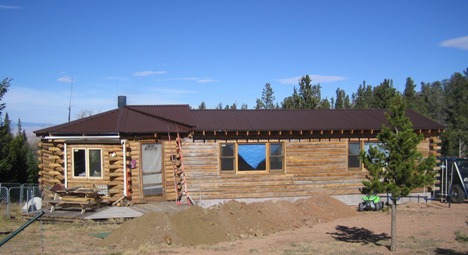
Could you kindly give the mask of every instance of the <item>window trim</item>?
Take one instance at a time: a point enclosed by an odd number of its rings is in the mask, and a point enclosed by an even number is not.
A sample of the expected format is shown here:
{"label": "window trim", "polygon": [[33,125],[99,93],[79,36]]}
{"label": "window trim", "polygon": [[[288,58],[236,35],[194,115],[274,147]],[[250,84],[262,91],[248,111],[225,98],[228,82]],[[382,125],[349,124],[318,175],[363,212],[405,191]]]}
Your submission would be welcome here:
{"label": "window trim", "polygon": [[[104,177],[104,165],[103,150],[102,148],[90,147],[77,147],[71,149],[72,157],[71,167],[73,179],[103,179]],[[100,153],[100,166],[101,170],[100,172],[100,176],[91,176],[90,173],[90,150],[98,150]],[[75,150],[84,150],[85,152],[85,176],[76,176],[75,173]]]}
{"label": "window trim", "polygon": [[[270,142],[266,141],[264,142],[218,142],[218,170],[220,174],[275,174],[286,173],[285,164],[285,142]],[[238,149],[239,145],[243,145],[245,144],[251,144],[249,145],[257,144],[261,144],[265,145],[265,170],[239,170],[239,166],[238,162],[239,158]],[[232,158],[233,162],[234,170],[221,170],[222,162],[221,162],[223,158]],[[229,156],[222,156],[222,149],[223,144],[231,144],[234,146],[233,150],[234,154],[233,157]],[[281,155],[271,157],[271,144],[280,144],[282,149],[281,150]],[[271,158],[281,158],[282,168],[280,169],[271,169]]]}
{"label": "window trim", "polygon": [[[359,171],[363,168],[361,160],[359,157],[360,153],[363,148],[363,144],[362,141],[348,141],[347,146],[347,170],[350,171]],[[350,154],[350,149],[349,151],[350,144],[358,144],[359,146],[359,153],[357,154]],[[357,167],[350,167],[350,157],[353,156],[357,157],[357,158],[359,162],[359,166]]]}
{"label": "window trim", "polygon": [[[218,151],[219,153],[219,166],[218,168],[220,173],[225,174],[235,174],[237,170],[237,147],[235,142],[226,142],[222,143],[219,143]],[[233,156],[223,156],[222,153],[222,147],[223,145],[227,145],[229,144],[233,145]],[[230,159],[234,162],[232,162],[233,168],[232,170],[225,170],[221,169],[222,165],[222,159]]]}

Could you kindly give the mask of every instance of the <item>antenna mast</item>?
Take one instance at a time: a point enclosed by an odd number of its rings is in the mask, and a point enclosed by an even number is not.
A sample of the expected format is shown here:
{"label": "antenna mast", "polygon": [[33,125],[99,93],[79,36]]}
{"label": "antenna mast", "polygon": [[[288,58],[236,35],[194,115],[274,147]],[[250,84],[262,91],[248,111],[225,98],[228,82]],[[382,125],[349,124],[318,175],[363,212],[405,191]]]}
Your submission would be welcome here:
{"label": "antenna mast", "polygon": [[74,80],[72,77],[71,82],[70,97],[69,101],[68,114],[68,122],[70,122],[71,112],[71,107],[72,93]]}

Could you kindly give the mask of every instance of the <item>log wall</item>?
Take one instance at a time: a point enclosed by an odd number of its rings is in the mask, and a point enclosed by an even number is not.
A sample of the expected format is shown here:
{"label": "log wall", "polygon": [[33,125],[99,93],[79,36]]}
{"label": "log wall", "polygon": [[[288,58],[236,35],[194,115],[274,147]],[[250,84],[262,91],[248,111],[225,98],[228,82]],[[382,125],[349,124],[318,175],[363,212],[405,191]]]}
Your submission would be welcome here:
{"label": "log wall", "polygon": [[[183,139],[183,162],[189,191],[193,200],[241,198],[257,198],[306,196],[319,192],[324,192],[330,194],[358,194],[366,173],[365,169],[348,170],[348,139],[324,140],[284,140],[284,160],[285,168],[283,173],[253,173],[221,174],[219,170],[219,142],[213,141],[193,141],[189,139]],[[40,165],[40,173],[39,183],[45,187],[51,187],[57,183],[64,185],[65,158],[67,163],[68,187],[80,186],[88,188],[95,188],[103,185],[107,187],[107,194],[104,198],[111,202],[116,201],[123,196],[124,182],[123,171],[126,164],[128,173],[130,199],[136,202],[144,200],[141,180],[140,159],[141,142],[155,142],[155,139],[141,140],[126,140],[126,162],[123,159],[122,144],[67,144],[66,156],[64,149],[64,141],[57,140],[51,141],[43,141],[40,145],[39,155]],[[74,178],[72,171],[72,154],[73,148],[101,148],[103,160],[103,178]],[[176,199],[176,194],[174,184],[174,166],[170,158],[176,151],[176,141],[160,141],[163,145],[163,187],[165,200],[172,201]],[[436,138],[427,138],[418,145],[418,150],[425,156],[431,154],[437,156],[440,150],[440,140]]]}
{"label": "log wall", "polygon": [[[39,182],[45,192],[55,184],[65,185],[65,161],[67,164],[68,187],[79,187],[100,189],[100,193],[104,194],[103,200],[111,202],[115,201],[123,196],[124,186],[124,164],[127,164],[129,172],[129,191],[132,192],[132,182],[135,177],[131,175],[133,172],[130,168],[130,163],[132,159],[132,148],[127,143],[126,162],[123,159],[122,144],[67,144],[65,149],[65,144],[63,140],[56,140],[52,141],[44,141],[40,143],[39,158],[40,161]],[[72,157],[74,148],[92,148],[101,149],[102,157],[102,178],[73,177],[73,166]],[[52,196],[49,192],[48,196]]]}
{"label": "log wall", "polygon": [[[219,143],[214,141],[193,141],[189,139],[183,141],[183,154],[188,186],[192,199],[196,200],[213,199],[248,198],[284,197],[307,196],[319,192],[331,194],[358,194],[367,171],[363,169],[359,170],[353,169],[348,170],[348,139],[324,140],[301,140],[285,141],[284,154],[285,168],[284,173],[262,173],[254,174],[250,173],[224,174],[219,173],[219,161],[218,157]],[[425,156],[434,153],[433,138],[423,141],[417,148]],[[166,194],[168,201],[175,197],[174,192],[167,190]],[[172,173],[172,165],[166,164],[167,177]],[[173,185],[173,178],[167,178],[166,186]]]}

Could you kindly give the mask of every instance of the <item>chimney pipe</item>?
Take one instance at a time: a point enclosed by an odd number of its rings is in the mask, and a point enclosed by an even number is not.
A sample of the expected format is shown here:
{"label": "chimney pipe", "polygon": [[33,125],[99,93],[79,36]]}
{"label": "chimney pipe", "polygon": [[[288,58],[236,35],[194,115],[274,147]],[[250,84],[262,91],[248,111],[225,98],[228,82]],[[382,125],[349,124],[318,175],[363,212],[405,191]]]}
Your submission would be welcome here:
{"label": "chimney pipe", "polygon": [[118,96],[118,108],[121,108],[127,105],[126,100],[126,96]]}

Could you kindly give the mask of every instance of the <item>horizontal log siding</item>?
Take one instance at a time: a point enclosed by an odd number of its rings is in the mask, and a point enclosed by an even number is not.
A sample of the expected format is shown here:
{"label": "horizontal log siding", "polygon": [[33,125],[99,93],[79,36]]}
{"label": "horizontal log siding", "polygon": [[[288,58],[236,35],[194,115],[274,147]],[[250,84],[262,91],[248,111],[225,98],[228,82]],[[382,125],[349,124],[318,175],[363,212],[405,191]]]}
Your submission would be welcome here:
{"label": "horizontal log siding", "polygon": [[325,192],[331,194],[348,194],[359,193],[358,188],[362,186],[361,182],[364,176],[362,171],[354,172],[347,172],[347,141],[323,141],[319,142],[299,141],[285,142],[285,153],[286,173],[238,174],[220,174],[218,163],[218,143],[212,141],[202,142],[187,140],[183,142],[183,155],[188,187],[193,200],[208,199],[250,198],[307,196],[319,192]]}
{"label": "horizontal log siding", "polygon": [[293,141],[285,143],[286,163],[286,171],[288,174],[301,175],[312,175],[316,173],[342,173],[347,171],[347,141],[314,141],[310,142],[306,141]]}

